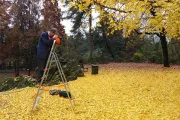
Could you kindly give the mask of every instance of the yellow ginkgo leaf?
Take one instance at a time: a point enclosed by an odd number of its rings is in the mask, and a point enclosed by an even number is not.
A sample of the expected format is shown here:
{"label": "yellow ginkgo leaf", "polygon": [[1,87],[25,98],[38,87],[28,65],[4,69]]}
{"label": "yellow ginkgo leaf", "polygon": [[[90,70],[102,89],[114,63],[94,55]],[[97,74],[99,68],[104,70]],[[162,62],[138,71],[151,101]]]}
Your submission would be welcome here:
{"label": "yellow ginkgo leaf", "polygon": [[55,0],[51,0],[53,4],[54,2],[55,4]]}

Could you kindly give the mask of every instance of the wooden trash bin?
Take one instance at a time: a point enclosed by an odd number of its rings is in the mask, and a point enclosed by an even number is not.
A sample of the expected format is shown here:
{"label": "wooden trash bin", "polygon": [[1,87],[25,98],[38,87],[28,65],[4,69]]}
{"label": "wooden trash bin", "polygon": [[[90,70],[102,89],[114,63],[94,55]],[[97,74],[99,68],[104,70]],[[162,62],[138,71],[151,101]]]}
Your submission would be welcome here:
{"label": "wooden trash bin", "polygon": [[98,65],[94,64],[92,64],[92,74],[98,74]]}

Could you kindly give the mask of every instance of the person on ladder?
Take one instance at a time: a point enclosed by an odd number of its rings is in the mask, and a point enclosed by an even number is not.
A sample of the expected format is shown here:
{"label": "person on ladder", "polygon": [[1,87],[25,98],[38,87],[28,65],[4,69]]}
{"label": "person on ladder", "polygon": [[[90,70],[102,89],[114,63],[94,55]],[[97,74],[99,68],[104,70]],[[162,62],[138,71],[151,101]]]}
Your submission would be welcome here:
{"label": "person on ladder", "polygon": [[37,49],[37,56],[36,54],[37,59],[38,73],[37,83],[40,84],[46,64],[49,54],[51,48],[54,40],[57,40],[55,39],[59,37],[56,35],[57,31],[56,28],[53,28],[51,29],[47,32],[43,32],[40,36],[40,38],[38,42]]}

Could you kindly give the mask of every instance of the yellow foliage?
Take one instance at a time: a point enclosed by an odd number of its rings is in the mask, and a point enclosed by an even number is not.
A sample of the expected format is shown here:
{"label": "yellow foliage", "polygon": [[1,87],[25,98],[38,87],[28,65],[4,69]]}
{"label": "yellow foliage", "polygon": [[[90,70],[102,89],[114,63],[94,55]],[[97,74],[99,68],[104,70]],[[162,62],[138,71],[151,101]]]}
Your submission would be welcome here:
{"label": "yellow foliage", "polygon": [[[147,32],[155,31],[160,33],[162,31],[160,31],[163,27],[166,28],[166,31],[169,38],[178,37],[176,38],[180,39],[179,34],[180,36],[180,15],[179,13],[180,9],[179,0],[157,0],[153,3],[154,0],[102,0],[73,0],[74,6],[79,6],[75,8],[77,8],[82,11],[84,10],[88,11],[88,6],[91,4],[96,7],[93,8],[100,13],[100,21],[106,18],[110,19],[111,20],[107,23],[110,25],[110,28],[115,28],[110,30],[110,32],[114,32],[116,30],[120,30],[125,29],[125,34],[128,34],[135,29],[139,29],[142,25],[140,25],[144,22],[146,22],[146,29],[142,29]],[[153,17],[151,13],[152,6],[153,6],[157,16]],[[105,9],[108,10],[108,14],[104,12]],[[118,23],[115,27],[113,22],[117,23],[118,21]],[[126,27],[121,27],[121,26],[125,26]]]}
{"label": "yellow foliage", "polygon": [[41,97],[38,109],[32,112],[31,110],[33,105],[34,95],[37,91],[37,88],[33,88],[28,87],[19,92],[14,93],[10,94],[6,94],[0,95],[0,120],[178,120],[180,117],[180,82],[179,67],[175,66],[170,68],[162,68],[161,65],[143,64],[127,64],[116,64],[114,63],[106,65],[99,65],[99,75],[91,75],[90,72],[86,73],[85,76],[86,77],[78,78],[78,80],[69,82],[70,87],[71,91],[75,98],[75,109],[73,113],[68,99],[65,99],[58,96],[50,96],[48,90],[57,89],[63,89],[63,85],[60,85],[45,87]]}
{"label": "yellow foliage", "polygon": [[53,4],[55,1],[55,0],[51,0]]}

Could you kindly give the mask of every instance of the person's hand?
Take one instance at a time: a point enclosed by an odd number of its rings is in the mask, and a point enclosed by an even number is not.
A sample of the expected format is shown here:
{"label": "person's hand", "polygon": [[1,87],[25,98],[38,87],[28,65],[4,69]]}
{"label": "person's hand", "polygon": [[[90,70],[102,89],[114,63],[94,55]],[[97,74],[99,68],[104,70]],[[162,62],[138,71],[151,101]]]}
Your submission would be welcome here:
{"label": "person's hand", "polygon": [[53,41],[54,40],[59,37],[56,35],[54,35],[53,37]]}

